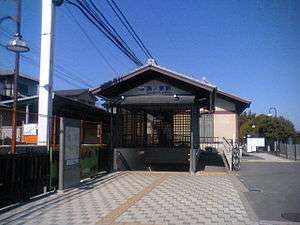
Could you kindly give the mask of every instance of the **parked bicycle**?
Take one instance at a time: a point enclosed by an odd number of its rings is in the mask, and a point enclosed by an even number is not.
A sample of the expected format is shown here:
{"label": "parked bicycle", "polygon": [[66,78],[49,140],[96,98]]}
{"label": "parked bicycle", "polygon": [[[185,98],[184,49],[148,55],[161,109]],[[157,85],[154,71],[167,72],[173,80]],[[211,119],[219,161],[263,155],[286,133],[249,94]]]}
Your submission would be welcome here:
{"label": "parked bicycle", "polygon": [[232,166],[233,170],[238,171],[240,170],[240,149],[238,145],[236,146],[234,146],[232,150]]}

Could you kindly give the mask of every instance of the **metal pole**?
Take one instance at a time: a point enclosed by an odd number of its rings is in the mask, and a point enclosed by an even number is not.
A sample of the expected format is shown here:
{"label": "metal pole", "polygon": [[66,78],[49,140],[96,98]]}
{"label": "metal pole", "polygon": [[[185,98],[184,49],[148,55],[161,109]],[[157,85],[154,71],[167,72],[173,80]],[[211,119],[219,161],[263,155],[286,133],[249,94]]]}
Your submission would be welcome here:
{"label": "metal pole", "polygon": [[3,113],[5,112],[0,110],[0,138],[1,142],[0,145],[1,145],[5,144],[2,142],[4,142],[4,138],[2,134],[2,132],[3,126],[2,128],[3,124],[2,125],[3,117]]}
{"label": "metal pole", "polygon": [[25,124],[28,124],[29,122],[29,106],[30,105],[26,104],[26,111],[25,120]]}
{"label": "metal pole", "polygon": [[296,153],[297,149],[296,147],[297,147],[296,143],[294,144],[295,148],[294,154],[295,160],[296,162],[297,158],[297,151]]}
{"label": "metal pole", "polygon": [[[12,136],[11,149],[11,153],[14,154],[16,153],[16,147],[17,127],[17,105],[18,85],[19,66],[20,62],[20,54],[21,53],[17,52],[15,54],[15,67],[13,83],[13,103],[12,122]],[[16,34],[19,35],[20,35],[21,17],[21,2],[22,1],[18,0],[16,2],[16,25],[17,23]]]}
{"label": "metal pole", "polygon": [[80,120],[80,145],[81,147],[84,143],[84,121],[82,120]]}
{"label": "metal pole", "polygon": [[60,131],[59,136],[60,134],[60,139],[59,160],[59,171],[58,188],[59,190],[63,190],[64,188],[64,148],[65,143],[64,142],[65,138],[64,130],[65,132],[64,123],[64,118],[60,117]]}
{"label": "metal pole", "polygon": [[50,125],[50,119],[52,115],[52,95],[53,71],[53,53],[54,25],[55,7],[52,0],[42,0],[42,16],[41,39],[40,67],[39,99],[38,117],[38,145],[49,145]]}

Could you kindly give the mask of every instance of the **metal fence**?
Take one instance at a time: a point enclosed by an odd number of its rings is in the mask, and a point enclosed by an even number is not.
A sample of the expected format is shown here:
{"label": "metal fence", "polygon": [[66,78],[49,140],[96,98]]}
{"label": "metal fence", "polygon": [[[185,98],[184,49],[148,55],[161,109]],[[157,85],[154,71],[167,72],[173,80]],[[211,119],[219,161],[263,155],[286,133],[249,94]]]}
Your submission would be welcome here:
{"label": "metal fence", "polygon": [[281,142],[275,146],[274,151],[270,151],[271,153],[281,157],[283,157],[287,159],[296,160],[300,160],[300,144],[293,144],[283,143]]}
{"label": "metal fence", "polygon": [[[50,118],[51,128],[49,146],[41,148],[37,143],[37,122],[38,116],[34,113],[29,114],[24,112],[18,111],[17,118],[17,139],[16,154],[11,154],[12,133],[11,118],[11,110],[3,108],[0,112],[0,207],[28,199],[33,196],[40,194],[52,188],[56,189],[58,185],[59,157],[60,143],[60,117],[54,116]],[[92,121],[80,120],[80,141],[81,145],[80,150],[80,179],[96,176],[99,172],[106,171],[112,170],[112,155],[109,143],[110,137],[110,127],[107,121],[101,121],[100,117],[98,121]]]}
{"label": "metal fence", "polygon": [[28,200],[29,198],[43,193],[49,190],[50,173],[49,166],[49,153],[24,153],[22,154],[6,154],[0,155],[0,208],[10,204],[16,203],[16,202]]}

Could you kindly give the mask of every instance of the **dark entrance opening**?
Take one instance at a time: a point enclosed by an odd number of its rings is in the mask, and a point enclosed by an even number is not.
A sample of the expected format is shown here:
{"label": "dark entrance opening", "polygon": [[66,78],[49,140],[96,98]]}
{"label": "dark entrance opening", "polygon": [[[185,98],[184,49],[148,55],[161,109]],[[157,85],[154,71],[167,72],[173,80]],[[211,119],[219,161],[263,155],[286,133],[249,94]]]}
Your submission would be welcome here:
{"label": "dark entrance opening", "polygon": [[170,107],[158,105],[154,106],[138,106],[123,106],[118,109],[118,113],[116,117],[116,130],[118,135],[116,138],[117,142],[116,153],[118,169],[129,170],[176,170],[185,171],[189,169],[189,157],[191,138],[191,112],[190,107],[185,106]]}

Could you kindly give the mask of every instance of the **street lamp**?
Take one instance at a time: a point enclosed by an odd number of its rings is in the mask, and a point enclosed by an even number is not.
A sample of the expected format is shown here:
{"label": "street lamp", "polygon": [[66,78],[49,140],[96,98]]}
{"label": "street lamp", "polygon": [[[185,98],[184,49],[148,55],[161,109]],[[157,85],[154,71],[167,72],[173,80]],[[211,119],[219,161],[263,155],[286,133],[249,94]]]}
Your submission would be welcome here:
{"label": "street lamp", "polygon": [[11,152],[12,154],[16,153],[16,148],[17,122],[16,115],[17,107],[18,79],[20,63],[20,53],[28,52],[30,50],[25,41],[22,40],[22,37],[20,33],[21,29],[21,0],[17,0],[16,3],[16,17],[7,16],[0,19],[0,25],[4,20],[8,19],[14,21],[16,24],[16,33],[13,38],[13,39],[10,40],[6,46],[7,49],[15,53],[15,69],[14,73],[13,90],[13,102],[12,123],[12,133]]}
{"label": "street lamp", "polygon": [[[274,107],[270,107],[269,109],[269,113],[267,115],[271,117],[274,115],[271,113],[272,109],[274,112],[275,119],[276,117],[277,119],[277,114],[278,112],[276,108]],[[278,137],[276,137],[276,141],[274,145],[274,150],[276,151],[278,147],[279,141],[278,142]]]}
{"label": "street lamp", "polygon": [[14,38],[9,41],[6,47],[7,49],[16,53],[18,52],[19,53],[24,53],[29,51],[30,50],[25,41],[23,39],[22,41],[22,36],[18,33],[14,35]]}
{"label": "street lamp", "polygon": [[274,112],[274,116],[277,117],[277,109],[274,107],[270,107],[269,109],[269,113],[267,115],[271,117],[273,116],[272,111],[271,113],[272,109]]}

